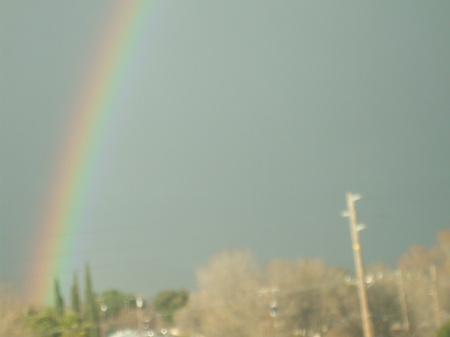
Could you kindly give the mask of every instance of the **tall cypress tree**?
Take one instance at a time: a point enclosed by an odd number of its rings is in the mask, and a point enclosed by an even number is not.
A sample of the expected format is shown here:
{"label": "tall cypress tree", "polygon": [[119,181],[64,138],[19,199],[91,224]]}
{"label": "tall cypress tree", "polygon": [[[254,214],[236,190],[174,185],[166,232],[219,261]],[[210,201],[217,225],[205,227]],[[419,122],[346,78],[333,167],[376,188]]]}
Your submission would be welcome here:
{"label": "tall cypress tree", "polygon": [[60,290],[60,286],[57,277],[54,281],[55,301],[56,314],[60,317],[62,317],[64,314],[64,301]]}
{"label": "tall cypress tree", "polygon": [[92,285],[91,276],[89,265],[86,265],[85,272],[86,281],[85,296],[86,294],[85,303],[85,308],[86,320],[91,326],[88,331],[88,337],[100,337],[100,317],[97,303],[95,299],[95,295],[92,289]]}
{"label": "tall cypress tree", "polygon": [[73,279],[73,283],[71,289],[71,307],[73,312],[79,314],[81,313],[80,306],[79,288],[78,283],[78,278],[76,273],[74,273]]}

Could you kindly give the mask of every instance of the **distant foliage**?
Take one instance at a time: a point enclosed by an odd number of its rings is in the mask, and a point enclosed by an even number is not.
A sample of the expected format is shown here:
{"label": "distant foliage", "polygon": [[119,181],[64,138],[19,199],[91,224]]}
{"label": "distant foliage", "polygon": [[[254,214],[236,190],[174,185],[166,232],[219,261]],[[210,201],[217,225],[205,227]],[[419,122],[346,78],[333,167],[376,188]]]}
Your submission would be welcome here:
{"label": "distant foliage", "polygon": [[27,324],[37,336],[48,337],[61,337],[61,327],[58,316],[55,312],[55,310],[47,309],[45,310],[41,310],[36,312],[32,311],[27,315],[26,320]]}
{"label": "distant foliage", "polygon": [[158,294],[154,300],[154,308],[161,316],[163,323],[167,326],[172,326],[174,322],[173,321],[173,314],[179,309],[185,306],[188,300],[189,295],[186,290],[173,291],[175,290],[168,290],[162,292]]}
{"label": "distant foliage", "polygon": [[[26,310],[8,288],[0,285],[0,337],[99,337],[101,333],[138,328],[152,329],[156,332],[164,328],[177,328],[183,336],[232,337],[284,336],[361,337],[361,319],[355,277],[341,268],[327,266],[319,260],[300,258],[293,261],[278,259],[263,263],[259,262],[250,251],[222,252],[211,258],[208,263],[197,271],[197,291],[189,293],[185,290],[169,290],[159,293],[152,303],[148,302],[139,311],[135,305],[136,297],[116,290],[108,290],[96,297],[93,290],[90,269],[86,266],[85,302],[81,303],[76,275],[71,289],[71,309],[66,311],[58,281],[55,280],[56,301],[53,308]],[[376,265],[366,268],[366,283],[375,336],[392,337],[422,337],[427,336],[450,337],[450,321],[439,327],[438,322],[450,312],[450,231],[444,231],[437,234],[437,244],[432,248],[413,247],[399,260],[400,269],[394,271],[383,265]]]}
{"label": "distant foliage", "polygon": [[27,324],[31,329],[33,336],[44,337],[87,337],[88,326],[77,314],[71,313],[61,316],[51,309],[46,309],[35,312],[31,310],[26,317]]}
{"label": "distant foliage", "polygon": [[100,294],[101,303],[106,306],[107,310],[106,310],[105,314],[107,318],[113,318],[118,317],[121,312],[124,308],[124,304],[127,299],[133,297],[115,289],[111,289],[113,290],[108,290]]}
{"label": "distant foliage", "polygon": [[[273,260],[265,266],[258,262],[251,253],[239,251],[223,253],[210,259],[209,263],[197,272],[197,292],[191,293],[188,307],[175,315],[175,322],[186,334],[213,337],[255,337],[263,335],[304,336],[361,336],[361,319],[355,277],[340,268],[326,266],[318,260],[300,259],[295,261]],[[428,249],[424,247],[412,247],[400,260],[399,265],[401,269],[394,271],[383,265],[377,265],[366,268],[366,283],[375,336],[394,337],[398,336],[419,337],[434,335],[438,328],[437,322],[450,311],[450,231],[444,231],[437,234],[437,245]],[[448,327],[443,326],[438,337],[444,337]],[[277,311],[271,311],[275,304]]]}
{"label": "distant foliage", "polygon": [[437,333],[437,337],[450,337],[450,321],[448,321],[440,327]]}
{"label": "distant foliage", "polygon": [[272,320],[268,312],[271,298],[271,288],[264,289],[261,280],[262,271],[259,264],[252,253],[248,251],[236,251],[234,252],[224,252],[210,259],[207,265],[197,270],[197,282],[198,292],[191,294],[189,303],[185,311],[176,316],[176,321],[180,328],[192,335],[197,334],[212,337],[247,337],[274,336]]}

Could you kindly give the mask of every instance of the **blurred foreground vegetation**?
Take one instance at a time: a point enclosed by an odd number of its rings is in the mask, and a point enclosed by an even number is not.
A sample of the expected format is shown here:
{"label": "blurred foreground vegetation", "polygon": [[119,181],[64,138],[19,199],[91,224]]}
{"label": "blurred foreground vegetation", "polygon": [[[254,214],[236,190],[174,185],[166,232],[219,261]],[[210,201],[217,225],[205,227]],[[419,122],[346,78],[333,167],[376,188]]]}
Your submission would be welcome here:
{"label": "blurred foreground vegetation", "polygon": [[[159,293],[154,299],[142,299],[132,294],[125,294],[118,290],[109,290],[99,294],[93,291],[90,270],[87,265],[84,276],[85,292],[82,297],[78,288],[78,276],[74,275],[70,301],[66,301],[61,295],[58,280],[55,280],[55,305],[47,308],[32,308],[24,306],[8,287],[0,286],[0,336],[51,337],[102,337],[119,330],[133,329],[147,336],[153,333],[200,337],[258,337],[263,336],[286,337],[292,336],[325,337],[362,337],[357,291],[354,278],[341,268],[325,266],[320,260],[301,259],[290,261],[278,259],[262,265],[249,251],[236,251],[222,253],[210,259],[208,264],[196,272],[197,289],[189,294],[186,290],[169,290]],[[392,270],[382,265],[375,265],[365,269],[371,315],[376,336],[389,337],[449,337],[450,315],[450,231],[438,232],[436,245],[428,249],[420,246],[411,247],[400,259],[397,270]]]}

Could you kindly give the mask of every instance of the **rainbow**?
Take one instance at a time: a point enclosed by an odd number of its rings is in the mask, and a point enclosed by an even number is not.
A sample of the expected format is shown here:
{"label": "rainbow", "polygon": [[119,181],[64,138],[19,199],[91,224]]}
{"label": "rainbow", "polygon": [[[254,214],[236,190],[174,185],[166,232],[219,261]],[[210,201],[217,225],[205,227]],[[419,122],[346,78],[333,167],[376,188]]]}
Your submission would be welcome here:
{"label": "rainbow", "polygon": [[56,164],[53,181],[38,228],[38,232],[35,237],[36,243],[32,250],[26,288],[26,300],[37,305],[49,304],[52,297],[53,281],[68,263],[64,257],[70,256],[74,243],[70,235],[65,235],[81,225],[79,219],[85,205],[87,196],[93,177],[106,135],[117,110],[115,107],[123,95],[121,91],[123,81],[132,63],[133,55],[138,47],[139,38],[145,30],[143,28],[149,18],[149,13],[156,1],[150,0],[117,0],[98,47],[95,51],[79,96],[71,113],[68,135]]}

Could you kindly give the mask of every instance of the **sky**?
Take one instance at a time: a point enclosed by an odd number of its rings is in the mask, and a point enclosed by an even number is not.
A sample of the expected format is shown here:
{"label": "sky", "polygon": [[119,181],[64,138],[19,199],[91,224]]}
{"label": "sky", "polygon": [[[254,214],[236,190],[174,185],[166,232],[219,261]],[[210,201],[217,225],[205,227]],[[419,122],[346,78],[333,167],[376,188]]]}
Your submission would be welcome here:
{"label": "sky", "polygon": [[[259,260],[311,258],[354,271],[348,219],[340,216],[346,207],[345,194],[350,191],[364,195],[356,204],[359,221],[368,226],[360,234],[365,264],[383,263],[394,269],[400,257],[413,245],[434,246],[437,231],[450,230],[450,3],[446,1],[379,1],[375,2],[327,1],[158,1],[148,11],[124,70],[108,130],[95,154],[96,164],[80,223],[63,233],[74,244],[68,254],[57,257],[62,263],[61,288],[69,289],[73,271],[82,272],[86,262],[91,266],[95,290],[117,289],[150,297],[163,290],[185,288],[195,291],[195,270],[224,250],[249,249]],[[40,237],[41,221],[74,113],[74,104],[89,74],[89,69],[117,0],[50,1],[0,0],[0,159],[0,283],[12,283],[19,293],[24,293],[30,265],[42,263],[33,259],[32,251]]]}

